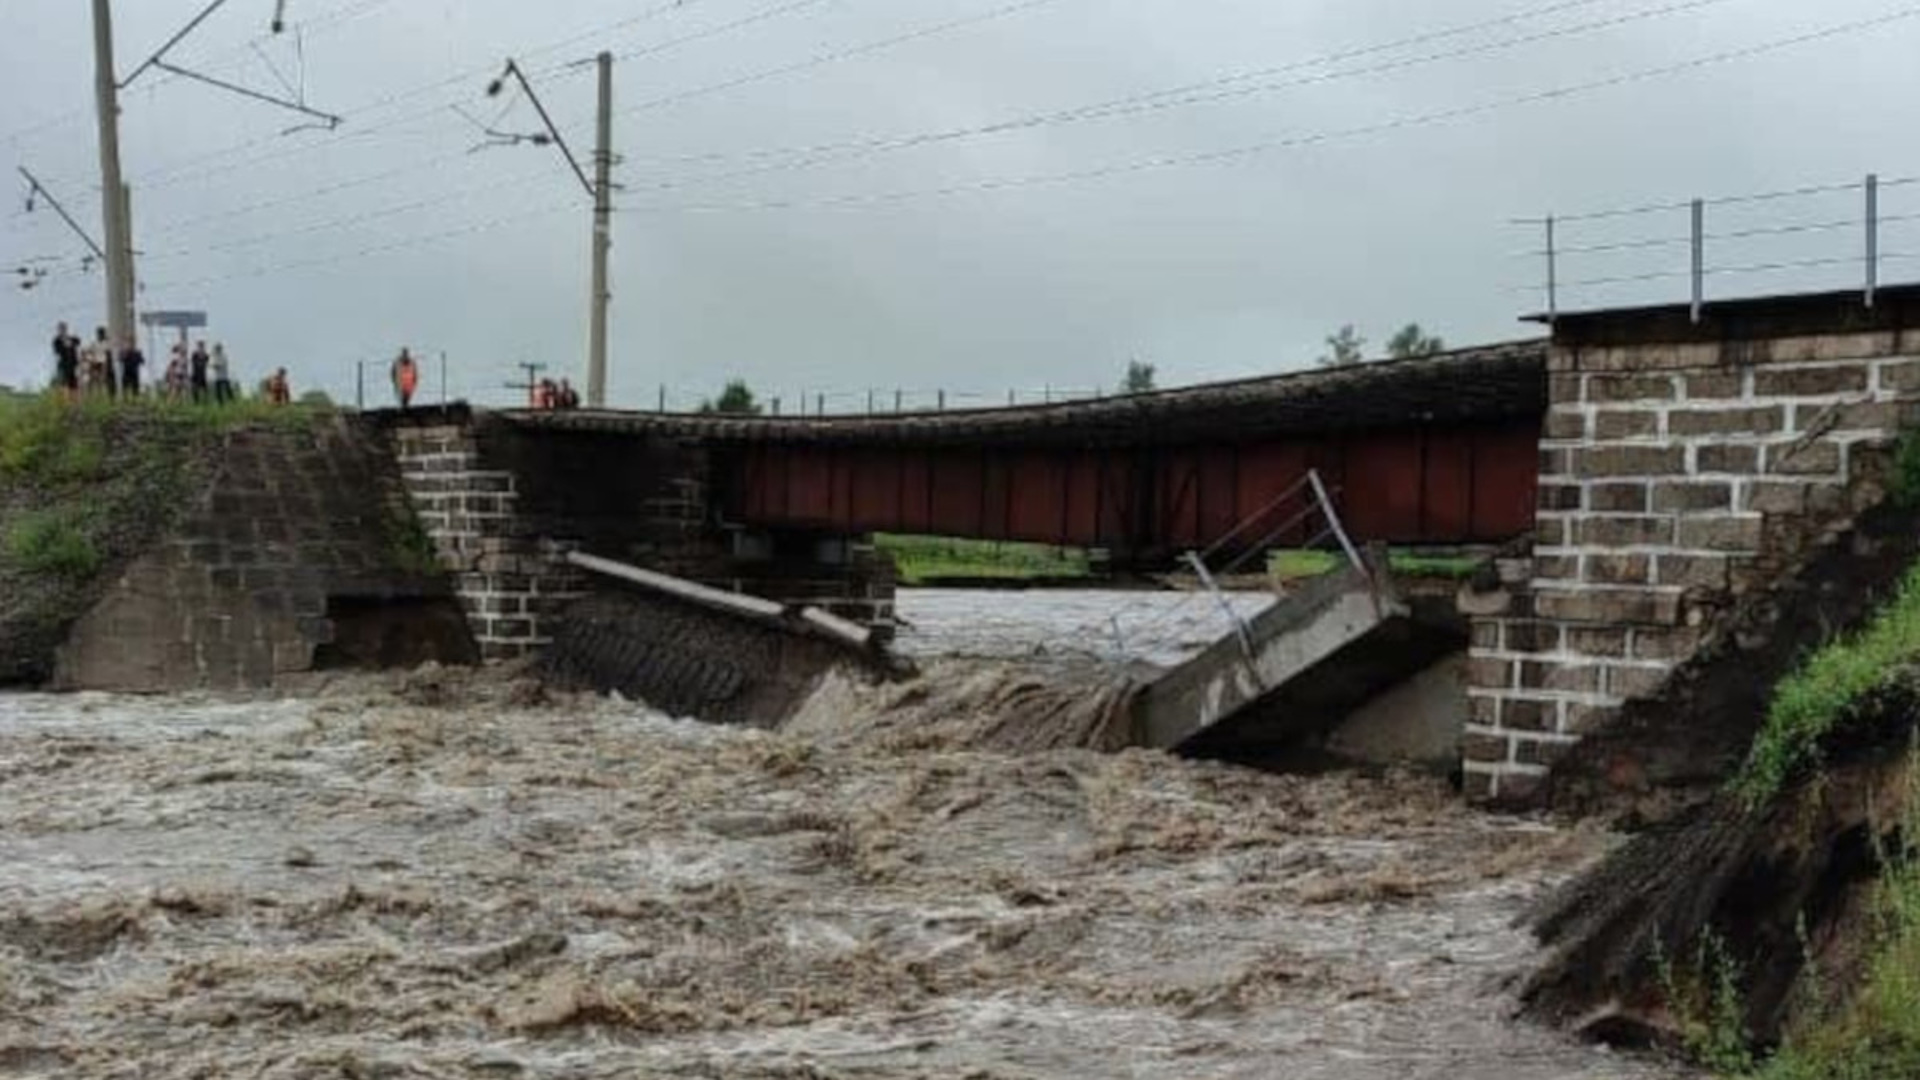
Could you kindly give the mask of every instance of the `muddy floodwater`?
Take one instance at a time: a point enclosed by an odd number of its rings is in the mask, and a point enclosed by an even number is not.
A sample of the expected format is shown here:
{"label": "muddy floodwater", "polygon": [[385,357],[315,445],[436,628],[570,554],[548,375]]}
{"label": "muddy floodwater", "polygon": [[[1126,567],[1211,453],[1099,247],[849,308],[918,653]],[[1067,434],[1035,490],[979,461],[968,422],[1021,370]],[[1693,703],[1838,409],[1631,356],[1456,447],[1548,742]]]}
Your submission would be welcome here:
{"label": "muddy floodwater", "polygon": [[[320,681],[289,700],[0,696],[0,1077],[193,1077],[1300,1078],[1304,1080],[1642,1080],[1676,1073],[1511,1020],[1510,983],[1531,959],[1528,939],[1510,923],[1528,902],[1605,849],[1606,836],[1468,811],[1439,779],[1276,776],[1150,753],[982,750],[966,717],[927,716],[922,690],[838,686],[788,732],[714,728],[611,699],[549,698],[511,674],[426,673]],[[936,665],[929,678],[993,680],[992,668]]]}

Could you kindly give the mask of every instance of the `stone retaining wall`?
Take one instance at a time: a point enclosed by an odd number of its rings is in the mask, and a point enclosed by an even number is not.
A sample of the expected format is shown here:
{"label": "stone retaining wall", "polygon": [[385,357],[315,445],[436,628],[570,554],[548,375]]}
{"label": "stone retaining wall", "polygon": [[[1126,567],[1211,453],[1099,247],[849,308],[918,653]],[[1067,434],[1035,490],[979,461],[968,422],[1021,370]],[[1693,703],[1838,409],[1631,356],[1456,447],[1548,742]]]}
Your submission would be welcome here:
{"label": "stone retaining wall", "polygon": [[[346,418],[322,418],[301,426],[248,428],[225,437],[211,480],[171,533],[121,572],[98,604],[80,619],[57,654],[55,687],[139,692],[270,687],[279,676],[322,665],[342,628],[332,608],[341,602],[427,608],[447,600],[447,587],[428,563],[416,563],[407,547],[409,509],[398,479],[377,438]],[[472,643],[437,631],[416,636],[403,660],[468,658]]]}
{"label": "stone retaining wall", "polygon": [[1471,706],[1463,763],[1470,795],[1507,802],[1531,801],[1554,762],[1584,736],[1613,723],[1624,703],[1657,694],[1673,672],[1724,627],[1721,617],[1735,600],[1791,572],[1817,545],[1847,528],[1854,514],[1882,500],[1886,449],[1912,414],[1911,400],[1920,386],[1920,334],[1881,331],[1697,342],[1593,345],[1557,337],[1550,354],[1550,400],[1541,442],[1537,528],[1531,557],[1499,561],[1498,579],[1462,595],[1462,608],[1474,617],[1469,679]]}
{"label": "stone retaining wall", "polygon": [[511,470],[485,468],[472,427],[458,422],[432,425],[395,427],[390,435],[407,495],[452,581],[484,660],[507,660],[528,656],[552,641],[555,621],[568,604],[586,595],[581,575],[562,560],[567,552],[578,548],[577,539],[533,536],[519,513],[519,481]]}
{"label": "stone retaining wall", "polygon": [[653,437],[523,427],[462,408],[384,417],[408,496],[454,584],[484,657],[500,661],[532,655],[552,644],[569,606],[589,595],[589,581],[563,560],[569,551],[583,551],[720,587],[790,603],[817,606],[888,633],[892,627],[894,582],[891,564],[864,545],[848,545],[845,559],[833,564],[814,557],[810,540],[801,551],[773,549],[766,558],[738,557],[711,507],[708,452],[702,447]]}

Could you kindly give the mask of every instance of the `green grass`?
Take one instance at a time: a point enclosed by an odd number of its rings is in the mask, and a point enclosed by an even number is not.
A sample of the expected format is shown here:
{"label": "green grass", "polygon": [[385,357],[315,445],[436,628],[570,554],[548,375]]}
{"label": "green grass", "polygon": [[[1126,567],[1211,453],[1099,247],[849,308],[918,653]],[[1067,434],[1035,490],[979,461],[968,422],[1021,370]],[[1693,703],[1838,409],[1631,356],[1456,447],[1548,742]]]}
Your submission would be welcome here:
{"label": "green grass", "polygon": [[1035,544],[879,533],[874,539],[875,547],[893,558],[903,584],[916,585],[936,580],[962,578],[999,579],[1007,581],[1086,578],[1091,574],[1089,554],[1083,549]]}
{"label": "green grass", "polygon": [[1861,987],[1844,1007],[1826,1014],[1806,1029],[1791,1033],[1779,1053],[1757,1070],[1745,1074],[1753,1080],[1883,1080],[1887,1078],[1920,1076],[1920,848],[1920,757],[1917,753],[1908,765],[1907,790],[1899,833],[1904,846],[1898,851],[1881,851],[1881,877],[1876,887],[1873,936]]}
{"label": "green grass", "polygon": [[1819,763],[1821,740],[1854,705],[1899,669],[1920,658],[1920,566],[1909,571],[1896,595],[1864,630],[1834,640],[1810,656],[1776,686],[1764,725],[1732,785],[1750,807],[1766,803],[1797,775]]}
{"label": "green grass", "polygon": [[[1389,552],[1389,567],[1394,574],[1409,577],[1424,577],[1463,580],[1471,576],[1484,560],[1471,557],[1431,555],[1413,551],[1396,549]],[[1284,581],[1316,576],[1330,571],[1340,566],[1344,558],[1336,553],[1322,550],[1289,549],[1273,552],[1268,559],[1268,576]]]}
{"label": "green grass", "polygon": [[37,511],[23,514],[8,524],[0,539],[0,550],[7,560],[27,572],[69,578],[83,578],[98,571],[102,557],[89,535],[79,510],[72,508]]}
{"label": "green grass", "polygon": [[1909,432],[1901,438],[1896,448],[1888,486],[1890,500],[1896,507],[1909,510],[1920,508],[1920,432]]}

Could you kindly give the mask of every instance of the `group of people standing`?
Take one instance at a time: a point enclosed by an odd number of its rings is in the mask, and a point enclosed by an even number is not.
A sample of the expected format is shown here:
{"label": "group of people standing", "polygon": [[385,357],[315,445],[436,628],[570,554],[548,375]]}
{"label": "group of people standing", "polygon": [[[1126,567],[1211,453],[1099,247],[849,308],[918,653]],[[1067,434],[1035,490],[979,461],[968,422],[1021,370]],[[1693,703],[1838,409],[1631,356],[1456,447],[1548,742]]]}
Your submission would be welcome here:
{"label": "group of people standing", "polygon": [[[76,399],[82,395],[132,398],[142,395],[143,371],[148,361],[135,339],[127,338],[118,350],[112,347],[106,328],[97,328],[94,341],[85,343],[63,322],[58,324],[52,346],[55,359],[55,385],[67,398]],[[169,400],[226,403],[236,398],[228,360],[222,344],[199,341],[190,351],[184,341],[175,345],[157,390]]]}
{"label": "group of people standing", "polygon": [[580,397],[567,378],[563,378],[557,381],[550,379],[543,379],[533,385],[531,392],[531,405],[534,409],[554,411],[576,409],[580,407]]}

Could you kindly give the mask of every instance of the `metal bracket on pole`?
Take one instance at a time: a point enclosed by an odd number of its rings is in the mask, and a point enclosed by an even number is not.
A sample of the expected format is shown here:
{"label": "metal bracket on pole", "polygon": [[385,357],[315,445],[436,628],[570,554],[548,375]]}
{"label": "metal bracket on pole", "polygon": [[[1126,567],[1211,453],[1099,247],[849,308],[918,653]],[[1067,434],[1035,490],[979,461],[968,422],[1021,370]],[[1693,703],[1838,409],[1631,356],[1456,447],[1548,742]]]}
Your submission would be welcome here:
{"label": "metal bracket on pole", "polygon": [[1869,174],[1865,181],[1865,199],[1866,203],[1865,224],[1865,283],[1864,300],[1866,308],[1874,307],[1878,282],[1879,256],[1879,214],[1878,205],[1879,183],[1877,174]]}
{"label": "metal bracket on pole", "polygon": [[344,121],[342,117],[311,108],[301,103],[258,91],[184,68],[157,59],[150,62],[154,67],[174,75],[190,79],[252,99],[300,113],[318,120],[325,124],[328,130],[336,129]]}
{"label": "metal bracket on pole", "polygon": [[167,53],[188,36],[229,0],[213,0],[210,4],[170,38],[145,61],[123,80],[118,83],[116,88],[122,90],[129,88],[147,69],[155,67],[164,67],[163,61]]}
{"label": "metal bracket on pole", "polygon": [[1692,286],[1691,321],[1696,324],[1701,322],[1704,291],[1704,200],[1696,198],[1691,201],[1691,280]]}
{"label": "metal bracket on pole", "polygon": [[30,191],[44,198],[71,230],[82,239],[97,258],[103,261],[107,259],[106,252],[75,220],[51,192],[24,166],[17,166],[18,171],[27,181],[30,187]]}
{"label": "metal bracket on pole", "polygon": [[[504,75],[513,77],[534,106],[551,139],[560,149],[569,165],[590,198],[598,198],[595,186],[565,140],[528,79],[515,60],[507,59]],[[488,96],[497,96],[503,85],[502,79],[496,79],[488,88]]]}

